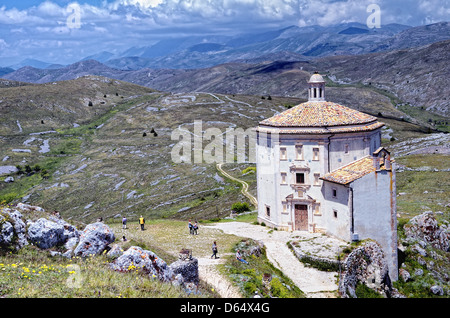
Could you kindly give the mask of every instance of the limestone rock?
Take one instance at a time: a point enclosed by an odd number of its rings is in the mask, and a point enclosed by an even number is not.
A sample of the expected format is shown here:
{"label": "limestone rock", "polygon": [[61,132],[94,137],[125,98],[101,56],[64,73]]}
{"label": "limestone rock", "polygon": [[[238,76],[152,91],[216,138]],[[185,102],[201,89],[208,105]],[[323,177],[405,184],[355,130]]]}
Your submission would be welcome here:
{"label": "limestone rock", "polygon": [[47,249],[55,246],[62,245],[67,241],[67,236],[64,232],[64,226],[54,222],[48,220],[44,218],[41,218],[34,222],[31,223],[28,228],[28,236],[30,241],[37,246],[42,249]]}
{"label": "limestone rock", "polygon": [[0,214],[0,246],[7,246],[11,244],[12,242],[14,232],[13,227],[10,222],[4,221],[2,222],[2,218],[4,220],[4,219]]}
{"label": "limestone rock", "polygon": [[430,289],[430,290],[433,294],[441,296],[444,295],[444,291],[442,287],[437,285],[433,285]]}
{"label": "limestone rock", "polygon": [[183,286],[190,284],[198,285],[199,283],[198,260],[195,258],[185,260],[179,260],[170,264],[170,267],[177,278],[177,283]]}
{"label": "limestone rock", "polygon": [[139,247],[135,246],[131,246],[120,256],[111,264],[112,269],[119,271],[127,272],[133,270],[139,269],[145,271],[150,277],[155,278],[168,282],[172,280],[174,275],[172,269],[161,259],[157,255],[151,251],[145,250]]}
{"label": "limestone rock", "polygon": [[440,249],[444,251],[450,251],[450,233],[448,229],[444,227],[438,225],[436,220],[432,212],[425,212],[411,219],[404,227],[407,240],[412,241],[418,241],[420,245],[423,242],[430,245],[435,248]]}
{"label": "limestone rock", "polygon": [[101,222],[98,222],[87,225],[83,231],[81,231],[79,243],[73,252],[74,256],[78,256],[85,257],[89,255],[97,255],[102,253],[109,248],[110,243],[114,242],[115,238],[113,231],[106,225]]}
{"label": "limestone rock", "polygon": [[119,244],[114,244],[110,250],[108,251],[107,255],[109,258],[113,258],[120,257],[124,252],[124,250],[122,248]]}
{"label": "limestone rock", "polygon": [[[28,244],[26,236],[26,227],[25,223],[22,219],[22,215],[18,210],[8,208],[4,208],[1,212],[0,217],[1,234],[0,234],[3,238],[3,244],[14,244],[13,248],[19,249]],[[12,233],[11,230],[10,224],[12,227]]]}
{"label": "limestone rock", "polygon": [[355,292],[358,282],[365,284],[368,287],[380,293],[390,297],[393,290],[389,274],[388,266],[382,250],[380,246],[375,242],[369,241],[352,251],[346,259],[344,263],[345,269],[339,283],[339,292],[343,298],[357,297]]}

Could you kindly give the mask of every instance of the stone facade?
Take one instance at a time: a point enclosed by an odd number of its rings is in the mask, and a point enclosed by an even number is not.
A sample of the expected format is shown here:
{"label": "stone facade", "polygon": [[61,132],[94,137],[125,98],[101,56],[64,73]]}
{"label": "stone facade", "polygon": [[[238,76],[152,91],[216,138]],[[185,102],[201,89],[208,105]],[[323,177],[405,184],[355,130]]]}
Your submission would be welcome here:
{"label": "stone facade", "polygon": [[[259,222],[275,228],[291,231],[296,230],[325,233],[347,241],[370,238],[379,242],[388,258],[391,279],[397,280],[397,260],[395,182],[395,171],[389,152],[381,147],[381,129],[384,124],[377,121],[377,118],[335,103],[325,101],[325,82],[319,74],[314,74],[309,81],[309,101],[262,121],[257,128],[257,172],[258,218]],[[321,88],[319,95],[310,94],[317,87]]]}

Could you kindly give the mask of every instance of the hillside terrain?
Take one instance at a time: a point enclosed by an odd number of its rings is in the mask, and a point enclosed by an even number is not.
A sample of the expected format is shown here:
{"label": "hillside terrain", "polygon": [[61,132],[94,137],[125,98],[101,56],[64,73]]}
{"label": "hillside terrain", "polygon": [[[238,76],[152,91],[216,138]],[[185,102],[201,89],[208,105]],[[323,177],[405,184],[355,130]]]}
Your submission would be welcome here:
{"label": "hillside terrain", "polygon": [[[0,184],[0,198],[7,201],[22,200],[39,204],[49,210],[59,210],[63,216],[92,220],[101,216],[105,218],[124,213],[132,218],[142,214],[149,218],[173,217],[212,218],[229,214],[232,203],[246,200],[239,193],[239,184],[230,183],[219,176],[214,164],[174,163],[171,158],[171,149],[178,140],[172,140],[172,131],[178,128],[193,131],[194,120],[201,119],[203,131],[211,127],[220,128],[224,133],[227,128],[252,128],[262,119],[284,109],[285,105],[298,103],[300,99],[280,98],[269,100],[251,96],[236,97],[203,93],[184,95],[156,92],[147,88],[129,84],[126,97],[122,98],[122,83],[99,77],[86,77],[71,81],[72,85],[63,82],[26,87],[21,93],[29,98],[43,103],[40,107],[25,108],[12,97],[12,103],[8,103],[11,116],[2,123],[2,142],[0,146],[3,166],[21,166],[22,170],[13,174],[14,182]],[[68,85],[74,88],[67,105],[71,105],[72,110],[54,106],[55,100],[45,103],[48,98],[57,98],[54,88],[59,85]],[[54,118],[42,115],[42,111],[55,108]],[[31,98],[32,90],[39,86],[40,90],[38,96]],[[89,89],[93,85],[98,85],[96,93],[90,96]],[[4,94],[5,98],[15,88],[7,88]],[[78,91],[75,85],[84,85],[86,90]],[[87,106],[87,100],[93,100],[93,106]],[[71,92],[68,87],[64,94]]]}
{"label": "hillside terrain", "polygon": [[[24,201],[41,206],[48,210],[59,210],[64,217],[90,221],[99,217],[108,218],[123,214],[135,219],[141,214],[148,218],[210,219],[229,215],[232,203],[249,200],[240,192],[240,184],[224,178],[213,163],[174,163],[171,151],[179,141],[179,137],[172,137],[173,131],[183,131],[194,134],[194,121],[201,120],[201,129],[216,128],[223,134],[229,129],[246,129],[257,126],[258,122],[303,101],[301,98],[203,93],[175,94],[157,91],[141,86],[97,76],[87,76],[74,80],[0,89],[3,111],[8,114],[0,124],[1,137],[0,152],[3,167],[7,167],[0,182],[0,199],[9,202]],[[393,148],[395,143],[425,136],[430,129],[419,124],[403,120],[406,115],[392,105],[389,99],[368,89],[352,87],[330,87],[330,95],[356,101],[348,106],[376,115],[382,111],[381,119],[387,124],[383,137]],[[249,192],[256,194],[254,175],[242,176],[242,171],[252,163],[228,163],[223,166],[228,173],[249,183]],[[203,140],[203,155],[207,155],[211,140]],[[232,149],[223,148],[225,152],[234,153]],[[5,182],[8,177],[12,177],[14,182]],[[304,78],[307,72],[299,71]]]}
{"label": "hillside terrain", "polygon": [[[234,182],[217,170],[215,163],[174,163],[171,153],[179,139],[171,137],[174,131],[188,131],[190,135],[194,134],[194,120],[201,120],[202,130],[217,128],[223,133],[229,128],[248,128],[256,126],[261,120],[304,101],[302,98],[261,95],[240,95],[199,92],[173,93],[158,91],[142,86],[98,76],[84,76],[77,79],[43,84],[31,84],[7,81],[0,90],[2,105],[9,115],[0,124],[0,168],[13,167],[0,176],[0,203],[25,202],[42,206],[49,212],[58,210],[63,218],[81,224],[87,224],[101,217],[114,228],[118,236],[125,234],[134,242],[149,245],[167,260],[175,258],[179,248],[187,246],[194,249],[202,259],[199,269],[204,280],[211,283],[222,295],[231,295],[231,289],[219,290],[222,274],[207,261],[210,242],[183,233],[187,219],[202,220],[217,220],[230,214],[232,204],[236,202],[252,202],[241,193],[240,183]],[[429,134],[429,127],[416,123],[394,105],[389,97],[370,88],[336,83],[327,89],[327,97],[354,101],[350,106],[374,114],[388,125],[383,132],[383,144],[391,149],[399,165],[397,176],[397,209],[400,225],[424,211],[433,211],[440,224],[448,224],[448,192],[450,188],[448,176],[448,135],[440,133]],[[90,286],[107,297],[148,297],[147,286],[137,285],[138,292],[132,292],[118,283],[122,279],[106,272],[97,260],[80,265],[86,270],[108,279],[110,286],[93,279]],[[416,261],[407,259],[407,270],[412,274],[412,283],[402,283],[402,288],[413,296],[429,297],[431,283],[427,277],[419,277]],[[247,182],[250,194],[256,195],[256,177],[250,168],[254,163],[227,163],[222,166],[230,176]],[[220,234],[204,226],[200,232],[210,240],[220,237],[226,243],[221,251],[228,262],[237,241],[236,236]],[[125,232],[119,228],[121,215],[128,216],[132,227],[140,215],[144,216],[151,231],[141,232],[136,226]],[[33,250],[2,259],[8,272],[20,274],[8,262],[31,262]],[[15,282],[10,285],[18,288],[17,297],[38,297],[42,295],[37,284],[25,292],[21,283]],[[421,271],[443,279],[432,271],[432,261],[427,257],[427,265]],[[162,289],[161,293],[174,297],[185,297],[178,291]],[[253,285],[236,280],[232,286],[250,290]],[[91,289],[76,294],[68,293],[76,297],[93,297]],[[62,290],[67,274],[57,274],[58,286]],[[225,265],[231,280],[235,275],[236,267]],[[253,273],[253,267],[240,269],[246,277]],[[268,272],[266,261],[262,262],[259,271]],[[203,151],[209,144],[210,140],[203,140]],[[206,297],[214,297],[214,291],[208,290]],[[275,257],[269,248],[268,258]],[[43,277],[42,283],[48,284],[48,278]],[[29,267],[38,270],[37,265],[25,265]],[[307,73],[300,69],[299,73],[306,77]],[[42,256],[43,262],[51,262]],[[439,268],[448,268],[440,263]]]}
{"label": "hillside terrain", "polygon": [[[89,74],[104,76],[148,87],[154,89],[176,93],[205,92],[227,94],[286,96],[306,98],[307,78],[316,70],[328,77],[327,99],[377,115],[400,117],[400,112],[404,114],[404,119],[414,122],[418,121],[433,130],[448,131],[449,104],[448,97],[448,84],[450,41],[448,40],[419,47],[360,55],[328,57],[296,60],[291,54],[265,56],[272,59],[279,57],[286,60],[274,60],[249,59],[238,62],[222,64],[207,68],[193,69],[155,69],[143,68],[136,70],[122,70],[114,69],[94,60],[82,61],[60,69],[38,69],[26,67],[5,75],[5,79],[24,82],[43,83],[72,79]],[[392,110],[387,111],[385,105],[394,105],[399,112]]]}

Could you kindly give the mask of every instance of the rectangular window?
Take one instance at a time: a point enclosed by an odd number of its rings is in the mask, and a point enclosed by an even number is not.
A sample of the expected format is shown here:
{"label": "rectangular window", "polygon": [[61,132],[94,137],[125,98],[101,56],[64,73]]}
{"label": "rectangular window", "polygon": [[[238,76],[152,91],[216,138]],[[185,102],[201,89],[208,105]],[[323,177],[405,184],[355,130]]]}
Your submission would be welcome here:
{"label": "rectangular window", "polygon": [[304,173],[296,173],[296,183],[299,184],[304,184],[305,182],[305,177]]}
{"label": "rectangular window", "polygon": [[320,185],[320,181],[319,177],[320,179],[320,174],[318,173],[314,173],[314,185]]}
{"label": "rectangular window", "polygon": [[337,210],[333,210],[333,215],[336,219],[338,215],[338,211]]}
{"label": "rectangular window", "polygon": [[287,160],[287,152],[286,148],[280,148],[280,159],[283,160]]}
{"label": "rectangular window", "polygon": [[297,145],[295,146],[296,156],[296,160],[303,160],[303,146],[301,145]]}
{"label": "rectangular window", "polygon": [[281,172],[281,184],[286,184],[287,182],[287,173],[285,172]]}
{"label": "rectangular window", "polygon": [[314,206],[314,214],[319,215],[320,215],[320,203],[318,202],[316,202]]}
{"label": "rectangular window", "polygon": [[313,160],[318,161],[319,159],[319,148],[313,148]]}
{"label": "rectangular window", "polygon": [[335,199],[337,196],[337,190],[338,189],[334,188],[332,190],[332,195]]}
{"label": "rectangular window", "polygon": [[269,217],[270,217],[270,207],[268,206],[266,206],[266,216]]}
{"label": "rectangular window", "polygon": [[345,144],[344,147],[344,153],[347,154],[349,153],[349,144]]}

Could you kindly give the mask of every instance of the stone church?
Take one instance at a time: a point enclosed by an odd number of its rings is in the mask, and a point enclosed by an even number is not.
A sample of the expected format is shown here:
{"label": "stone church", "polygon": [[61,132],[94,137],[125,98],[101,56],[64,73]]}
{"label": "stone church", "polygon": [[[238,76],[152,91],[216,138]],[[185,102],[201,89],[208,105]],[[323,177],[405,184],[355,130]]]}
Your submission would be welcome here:
{"label": "stone church", "polygon": [[398,280],[397,248],[396,189],[394,162],[387,150],[381,146],[381,130],[384,125],[375,117],[329,101],[325,100],[325,81],[320,74],[314,73],[308,82],[308,101],[261,121],[256,129],[257,135],[256,157],[257,165],[258,222],[282,230],[321,233],[336,237],[348,242],[370,238],[378,242],[382,247],[389,266],[390,280]]}

